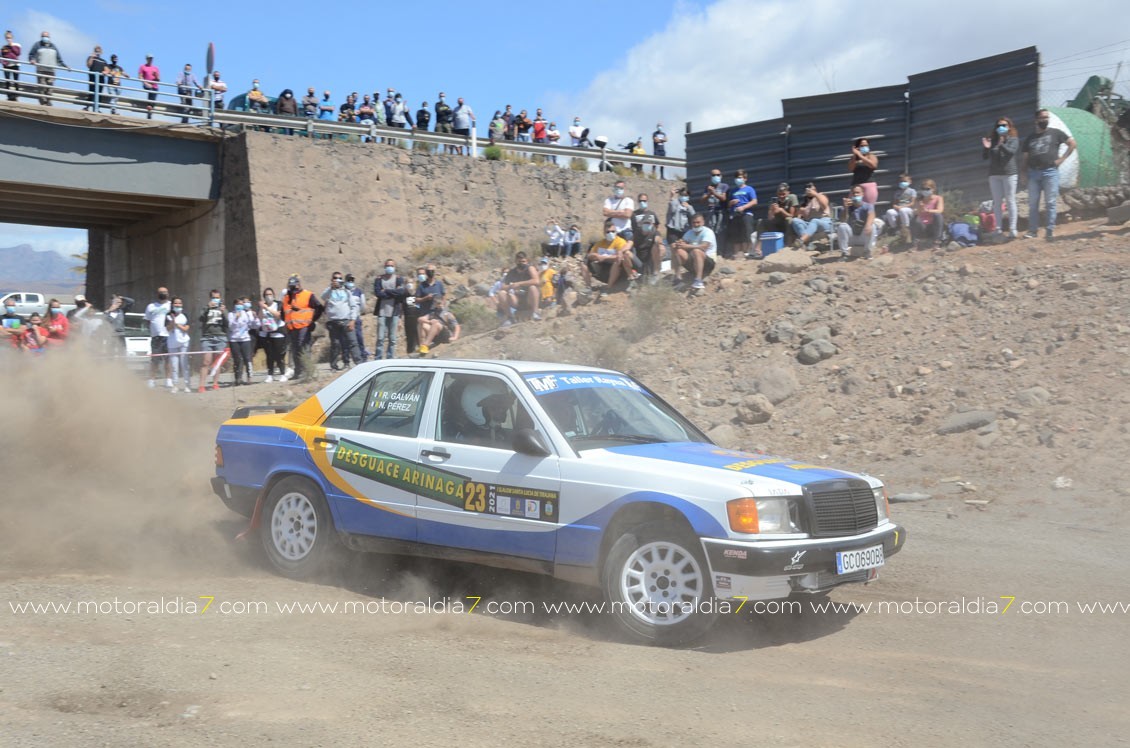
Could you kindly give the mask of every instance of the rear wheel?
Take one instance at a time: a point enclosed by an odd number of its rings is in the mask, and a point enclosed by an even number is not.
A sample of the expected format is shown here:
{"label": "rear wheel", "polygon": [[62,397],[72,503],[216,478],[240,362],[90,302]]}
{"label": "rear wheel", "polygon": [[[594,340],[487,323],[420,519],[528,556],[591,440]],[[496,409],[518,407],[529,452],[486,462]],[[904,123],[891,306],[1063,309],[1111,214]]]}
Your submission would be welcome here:
{"label": "rear wheel", "polygon": [[278,482],[271,490],[262,508],[260,531],[263,544],[271,564],[286,576],[298,579],[308,578],[322,572],[332,564],[341,548],[322,492],[308,479],[291,475]]}
{"label": "rear wheel", "polygon": [[628,530],[614,542],[608,554],[602,573],[603,588],[617,622],[634,637],[651,644],[676,645],[691,641],[703,635],[714,624],[713,592],[697,538],[688,532],[664,522],[654,522]]}

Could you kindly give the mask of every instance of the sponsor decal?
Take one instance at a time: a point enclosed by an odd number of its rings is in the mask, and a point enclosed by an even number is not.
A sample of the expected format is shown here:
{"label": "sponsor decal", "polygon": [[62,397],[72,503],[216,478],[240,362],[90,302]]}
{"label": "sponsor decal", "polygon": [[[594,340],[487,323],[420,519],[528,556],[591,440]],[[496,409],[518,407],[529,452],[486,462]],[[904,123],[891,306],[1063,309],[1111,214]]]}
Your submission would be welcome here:
{"label": "sponsor decal", "polygon": [[714,587],[718,590],[728,590],[732,589],[731,577],[726,575],[715,575]]}
{"label": "sponsor decal", "polygon": [[579,373],[571,374],[558,373],[554,374],[531,375],[524,378],[536,395],[540,396],[554,392],[572,389],[595,388],[604,388],[627,389],[647,394],[645,390],[635,381],[625,376],[602,374],[585,374]]}
{"label": "sponsor decal", "polygon": [[807,550],[799,550],[791,557],[790,564],[785,566],[783,570],[786,571],[792,571],[804,569],[804,564],[799,562],[807,552]]}
{"label": "sponsor decal", "polygon": [[743,559],[743,560],[748,558],[748,552],[743,549],[728,549],[723,549],[723,557],[726,558]]}

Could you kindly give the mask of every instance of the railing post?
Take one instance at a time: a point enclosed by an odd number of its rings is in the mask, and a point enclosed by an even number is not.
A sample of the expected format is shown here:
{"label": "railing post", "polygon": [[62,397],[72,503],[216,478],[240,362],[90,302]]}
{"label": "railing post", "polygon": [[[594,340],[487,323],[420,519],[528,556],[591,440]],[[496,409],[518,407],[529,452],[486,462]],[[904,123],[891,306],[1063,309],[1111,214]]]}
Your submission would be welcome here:
{"label": "railing post", "polygon": [[474,158],[478,158],[477,133],[476,123],[472,122],[470,141],[470,157]]}
{"label": "railing post", "polygon": [[103,77],[101,72],[95,74],[95,78],[93,84],[93,92],[92,108],[95,113],[100,112],[100,98],[101,94]]}

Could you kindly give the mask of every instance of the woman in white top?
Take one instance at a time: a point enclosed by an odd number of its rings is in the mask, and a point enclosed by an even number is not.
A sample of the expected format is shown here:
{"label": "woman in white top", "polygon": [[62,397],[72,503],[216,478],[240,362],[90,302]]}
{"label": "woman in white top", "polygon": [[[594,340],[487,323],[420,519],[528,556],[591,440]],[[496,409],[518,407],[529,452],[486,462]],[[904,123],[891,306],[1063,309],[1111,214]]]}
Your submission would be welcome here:
{"label": "woman in white top", "polygon": [[180,297],[173,297],[170,310],[166,317],[166,327],[169,333],[168,338],[168,351],[171,373],[171,381],[170,392],[177,392],[177,383],[183,378],[183,392],[191,392],[190,383],[190,369],[187,355],[191,340],[189,319],[184,312],[183,301]]}
{"label": "woman in white top", "polygon": [[285,382],[287,378],[285,371],[286,346],[285,327],[280,303],[275,297],[273,288],[264,288],[258,314],[259,326],[259,347],[265,350],[267,365],[267,375],[264,381],[269,382],[275,381],[276,373],[278,381]]}
{"label": "woman in white top", "polygon": [[229,327],[228,331],[229,345],[232,356],[235,385],[250,384],[250,375],[249,371],[251,352],[251,334],[258,324],[258,320],[255,314],[248,310],[245,300],[237,298],[233,304],[233,311],[228,313],[228,319]]}

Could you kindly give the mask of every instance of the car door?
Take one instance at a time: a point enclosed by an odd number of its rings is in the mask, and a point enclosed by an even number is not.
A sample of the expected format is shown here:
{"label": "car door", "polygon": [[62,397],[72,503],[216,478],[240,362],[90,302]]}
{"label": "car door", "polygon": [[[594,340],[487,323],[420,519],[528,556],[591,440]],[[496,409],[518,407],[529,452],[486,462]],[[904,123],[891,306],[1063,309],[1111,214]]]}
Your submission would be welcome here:
{"label": "car door", "polygon": [[418,540],[424,543],[547,561],[554,559],[561,479],[558,456],[517,453],[513,447],[515,431],[525,428],[540,431],[518,391],[502,375],[466,370],[447,370],[436,384],[436,410],[422,439],[419,461],[429,476],[417,491]]}
{"label": "car door", "polygon": [[348,532],[404,540],[416,540],[416,506],[415,461],[420,450],[419,433],[423,423],[434,373],[406,368],[381,370],[343,398],[322,423],[323,433],[313,428],[310,435],[314,458],[330,486],[327,494],[338,529]]}

